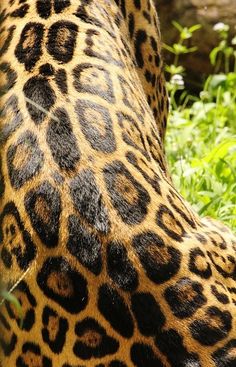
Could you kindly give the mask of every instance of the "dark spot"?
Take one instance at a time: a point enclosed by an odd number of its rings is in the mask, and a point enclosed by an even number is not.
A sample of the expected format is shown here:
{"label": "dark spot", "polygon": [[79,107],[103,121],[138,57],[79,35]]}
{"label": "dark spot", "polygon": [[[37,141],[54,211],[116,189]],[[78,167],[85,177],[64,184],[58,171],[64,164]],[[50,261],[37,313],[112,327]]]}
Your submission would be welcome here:
{"label": "dark spot", "polygon": [[195,236],[198,241],[203,244],[205,244],[207,241],[205,237],[206,236],[204,236],[200,233],[195,233]]}
{"label": "dark spot", "polygon": [[[0,78],[4,80],[6,79],[6,83],[4,84],[3,85],[1,81],[0,90],[0,97],[7,93],[14,85],[17,79],[17,75],[15,71],[11,68],[9,63],[4,62],[0,64],[0,77]],[[1,73],[4,74],[5,74],[3,78],[1,75]]]}
{"label": "dark spot", "polygon": [[77,144],[76,138],[73,132],[71,123],[68,115],[65,109],[61,108],[57,108],[53,113],[51,119],[48,124],[47,135],[46,139],[49,146],[51,150],[52,155],[55,161],[58,165],[61,170],[74,170],[77,164],[80,159],[80,151]]}
{"label": "dark spot", "polygon": [[202,278],[204,279],[208,279],[211,277],[212,273],[211,267],[209,263],[209,262],[206,261],[206,256],[202,250],[198,247],[197,248],[191,249],[190,252],[189,267],[190,271],[198,275]]}
{"label": "dark spot", "polygon": [[232,315],[227,311],[222,311],[218,308],[214,306],[207,308],[205,318],[193,321],[190,325],[190,330],[192,335],[194,339],[198,341],[201,345],[210,346],[214,345],[221,340],[227,337],[229,332],[232,328]]}
{"label": "dark spot", "polygon": [[151,16],[149,12],[145,11],[143,11],[143,15],[150,25],[152,23],[151,18]]}
{"label": "dark spot", "polygon": [[104,171],[104,176],[106,184],[107,189],[110,195],[113,205],[121,217],[124,222],[130,225],[138,224],[143,221],[146,216],[147,212],[147,207],[150,201],[150,197],[148,193],[144,187],[137,181],[135,179],[126,168],[124,164],[120,161],[115,161],[111,164],[105,166]]}
{"label": "dark spot", "polygon": [[[84,2],[81,2],[81,4],[78,8],[76,12],[77,13],[74,13],[75,16],[84,22],[90,25],[94,25],[100,28],[103,28],[103,24],[101,22],[98,18],[99,18],[98,14],[97,13],[95,18],[91,15],[91,11],[88,7],[88,11],[87,12],[86,7],[90,5],[91,7],[91,0],[88,0]],[[93,3],[94,7],[96,6],[96,3]],[[104,8],[103,6],[103,10],[105,14]],[[107,21],[109,21],[108,18]],[[94,8],[93,11],[94,13]]]}
{"label": "dark spot", "polygon": [[129,16],[129,23],[128,21],[129,30],[130,38],[132,39],[134,34],[135,26],[135,19],[133,13],[130,13]]}
{"label": "dark spot", "polygon": [[220,303],[224,304],[228,304],[230,302],[228,297],[225,293],[218,291],[217,287],[214,285],[212,285],[211,288],[211,290],[213,294]]}
{"label": "dark spot", "polygon": [[164,367],[164,366],[161,361],[155,354],[152,348],[148,345],[141,343],[134,343],[132,347],[131,348],[131,359],[135,366],[140,367]]}
{"label": "dark spot", "polygon": [[14,30],[15,32],[16,27],[17,26],[13,25],[11,26],[7,29],[8,35],[5,40],[1,47],[0,48],[0,57],[1,57],[5,54],[9,47],[13,38]]}
{"label": "dark spot", "polygon": [[3,173],[2,168],[2,160],[0,155],[0,198],[4,195],[5,189],[5,185]]}
{"label": "dark spot", "polygon": [[126,364],[120,361],[116,360],[115,360],[111,362],[110,362],[108,366],[109,367],[128,367]]}
{"label": "dark spot", "polygon": [[69,263],[65,259],[61,257],[48,257],[39,271],[37,277],[37,282],[44,295],[58,304],[64,309],[68,312],[72,314],[77,314],[81,311],[85,309],[88,301],[88,297],[87,282],[81,274],[71,267]]}
{"label": "dark spot", "polygon": [[55,77],[55,79],[57,86],[60,90],[62,94],[66,94],[68,93],[67,76],[66,71],[64,69],[60,69],[56,72]]}
{"label": "dark spot", "polygon": [[65,344],[66,336],[69,327],[68,325],[68,321],[64,318],[59,316],[57,312],[51,308],[47,306],[45,306],[43,311],[42,318],[42,322],[43,326],[42,331],[42,336],[43,340],[49,347],[52,351],[53,352],[57,354],[61,353]]}
{"label": "dark spot", "polygon": [[[17,338],[16,334],[12,331],[9,324],[4,316],[0,313],[0,326],[1,330],[0,339],[1,355],[2,354],[2,351],[5,356],[10,356],[13,352],[14,351],[17,344]],[[5,337],[4,339],[4,334],[7,333],[8,336],[7,341]],[[5,330],[2,336],[2,330],[5,329]]]}
{"label": "dark spot", "polygon": [[150,293],[141,292],[139,293],[135,293],[132,297],[132,310],[134,314],[137,321],[138,327],[141,333],[146,336],[155,336],[161,329],[165,323],[165,317],[155,299]]}
{"label": "dark spot", "polygon": [[[0,217],[0,245],[2,246],[1,255],[1,259],[8,270],[12,265],[13,258],[14,256],[18,265],[21,270],[26,270],[29,266],[36,256],[36,247],[32,241],[30,234],[25,230],[24,226],[17,209],[13,202],[8,202],[2,211]],[[15,232],[12,234],[10,230],[11,226],[14,226]]]}
{"label": "dark spot", "polygon": [[[192,215],[187,209],[184,205],[180,197],[176,193],[172,192],[171,191],[172,197],[169,194],[167,197],[171,205],[176,212],[180,214],[180,215],[192,228],[196,228],[196,225],[192,217]],[[182,207],[184,209],[181,209],[181,205]]]}
{"label": "dark spot", "polygon": [[236,346],[236,339],[231,339],[227,344],[220,348],[215,351],[212,355],[214,361],[216,365],[216,367],[235,367],[236,363],[236,356],[235,352]]}
{"label": "dark spot", "polygon": [[[148,171],[146,167],[145,166],[146,170],[145,170],[139,165],[138,160],[136,156],[133,152],[129,151],[126,153],[126,157],[129,163],[130,163],[141,173],[144,178],[152,187],[156,192],[157,194],[161,195],[160,183],[160,178],[156,173],[156,172],[151,169],[152,175],[154,176],[149,176],[151,175],[146,172]],[[145,163],[145,161],[141,159],[142,162]]]}
{"label": "dark spot", "polygon": [[43,165],[44,160],[44,156],[42,151],[40,150],[36,135],[35,135],[30,131],[25,131],[19,138],[17,142],[9,147],[7,152],[7,156],[8,170],[11,184],[14,188],[18,189],[24,185],[28,181],[34,177],[38,175]]}
{"label": "dark spot", "polygon": [[91,225],[100,232],[107,234],[110,228],[110,223],[106,207],[105,207],[101,192],[99,187],[96,182],[95,177],[92,171],[88,169],[84,169],[72,180],[70,186],[70,190],[74,205],[82,217],[84,217],[88,222]]}
{"label": "dark spot", "polygon": [[39,69],[40,74],[44,76],[52,76],[54,73],[54,69],[52,65],[48,63],[44,63],[46,64],[41,65]]}
{"label": "dark spot", "polygon": [[14,94],[12,94],[5,103],[3,109],[0,113],[1,113],[1,117],[4,118],[4,124],[2,124],[0,131],[0,145],[5,144],[10,136],[22,125],[23,119],[19,106],[17,96]]}
{"label": "dark spot", "polygon": [[119,6],[124,17],[125,19],[126,17],[126,13],[125,0],[120,0],[120,2]]}
{"label": "dark spot", "polygon": [[146,70],[144,76],[145,74],[145,77],[148,83],[149,81],[150,83],[152,76],[152,75],[150,71],[148,70]]}
{"label": "dark spot", "polygon": [[115,283],[121,288],[126,291],[132,291],[136,289],[138,285],[138,275],[134,267],[128,257],[127,250],[124,245],[118,242],[111,242],[107,247],[107,262],[108,274]]}
{"label": "dark spot", "polygon": [[150,161],[150,156],[148,155],[146,146],[142,131],[138,125],[138,123],[128,115],[127,114],[119,113],[118,116],[118,120],[119,124],[122,129],[122,138],[126,144],[130,145],[131,146],[136,149],[143,154],[146,159]]}
{"label": "dark spot", "polygon": [[37,361],[38,366],[47,367],[52,367],[52,360],[47,357],[41,354],[41,350],[38,344],[36,344],[32,342],[27,342],[23,344],[22,348],[22,352],[20,356],[16,358],[16,367],[32,367],[32,363],[34,363],[34,360],[38,360]]}
{"label": "dark spot", "polygon": [[86,100],[77,100],[75,110],[83,133],[85,137],[91,145],[94,150],[100,151],[104,153],[111,153],[115,151],[116,147],[115,136],[113,130],[113,123],[108,109],[97,103]]}
{"label": "dark spot", "polygon": [[[227,257],[225,256],[219,255],[222,253],[222,249],[217,247],[217,252],[215,251],[209,252],[211,251],[207,251],[207,253],[213,265],[220,274],[225,278],[231,278],[236,281],[236,261],[234,257],[229,255]],[[220,258],[219,262],[218,260],[219,256]]]}
{"label": "dark spot", "polygon": [[78,338],[74,345],[73,350],[75,355],[80,358],[84,360],[89,360],[93,358],[101,358],[113,354],[118,350],[119,346],[119,342],[113,338],[107,335],[106,330],[95,320],[91,318],[87,318],[79,322],[75,325],[75,332]]}
{"label": "dark spot", "polygon": [[44,32],[44,26],[40,23],[30,22],[26,24],[21,33],[20,40],[15,50],[15,54],[19,62],[24,64],[27,71],[30,71],[36,64],[42,55],[42,43]]}
{"label": "dark spot", "polygon": [[44,181],[43,183],[28,192],[25,196],[25,205],[26,209],[31,221],[32,226],[44,244],[49,248],[54,247],[58,245],[59,235],[59,221],[61,210],[61,201],[59,192],[47,181]]}
{"label": "dark spot", "polygon": [[[87,36],[85,40],[87,47],[84,51],[87,56],[107,62],[109,65],[113,64],[122,68],[124,68],[124,64],[122,61],[120,51],[114,42],[114,40],[104,36],[100,31],[93,29],[88,29],[86,33]],[[102,25],[98,24],[98,28],[102,29]]]}
{"label": "dark spot", "polygon": [[174,329],[170,329],[164,331],[157,334],[155,343],[162,353],[166,356],[170,363],[172,367],[185,367],[187,366],[202,367],[202,366],[199,360],[199,356],[195,353],[190,353],[184,345],[182,336]]}
{"label": "dark spot", "polygon": [[136,9],[141,10],[141,0],[134,0],[134,4],[136,8]]}
{"label": "dark spot", "polygon": [[103,98],[110,103],[114,103],[115,99],[112,82],[109,71],[102,66],[94,64],[88,63],[83,63],[85,64],[80,64],[75,67],[73,71],[74,83],[73,83],[76,90],[81,93],[86,93],[98,95],[98,96]]}
{"label": "dark spot", "polygon": [[50,28],[48,32],[47,50],[52,57],[56,60],[61,63],[67,63],[72,60],[76,43],[76,39],[78,31],[78,27],[75,23],[68,21],[59,21],[54,23]]}
{"label": "dark spot", "polygon": [[75,215],[70,215],[68,221],[69,238],[68,240],[67,247],[70,253],[77,258],[79,262],[89,270],[96,275],[100,274],[102,266],[101,249],[101,243],[97,236],[89,233],[81,223],[79,219]]}
{"label": "dark spot", "polygon": [[17,286],[14,291],[14,295],[22,306],[24,310],[22,318],[16,310],[14,306],[10,301],[6,301],[6,307],[8,314],[10,318],[16,320],[18,327],[28,332],[30,331],[35,323],[35,309],[37,305],[36,299],[30,290],[26,282],[25,281],[21,281]]}
{"label": "dark spot", "polygon": [[185,233],[184,229],[182,225],[175,217],[173,213],[168,207],[164,205],[160,205],[156,215],[156,220],[159,227],[163,229],[168,236],[179,242],[183,241],[182,237],[183,237]]}
{"label": "dark spot", "polygon": [[59,0],[61,1],[55,0],[54,3],[54,9],[56,14],[61,13],[65,8],[69,7],[71,3],[70,0]]}
{"label": "dark spot", "polygon": [[38,124],[42,123],[45,118],[54,104],[56,100],[55,94],[48,81],[45,77],[40,76],[36,76],[29,79],[25,84],[23,90],[26,98],[26,105],[29,113],[34,122],[38,125]]}
{"label": "dark spot", "polygon": [[20,17],[18,18],[23,18],[28,12],[29,9],[29,5],[27,4],[25,4],[23,5],[14,11],[10,13],[10,16],[15,18]]}
{"label": "dark spot", "polygon": [[133,334],[134,328],[133,321],[129,309],[126,304],[125,301],[114,288],[111,287],[107,284],[105,284],[100,287],[98,297],[98,308],[101,313],[110,324],[113,329],[114,329],[121,335],[125,338],[130,338]]}
{"label": "dark spot", "polygon": [[135,55],[137,63],[139,68],[143,68],[144,64],[143,53],[142,49],[142,45],[147,41],[147,35],[145,31],[140,29],[136,32],[135,37]]}
{"label": "dark spot", "polygon": [[41,18],[46,19],[51,15],[51,0],[37,0],[36,5],[37,12]]}
{"label": "dark spot", "polygon": [[166,246],[161,237],[159,237],[156,233],[152,232],[144,232],[143,234],[137,235],[133,238],[133,245],[135,250],[138,255],[142,265],[144,268],[149,278],[155,283],[160,284],[167,281],[173,277],[178,271],[180,267],[181,259],[181,252],[177,249],[170,246]]}
{"label": "dark spot", "polygon": [[207,298],[203,294],[203,286],[199,282],[193,281],[188,278],[182,278],[175,283],[175,284],[170,286],[165,290],[164,294],[167,301],[171,309],[175,316],[182,319],[193,316],[193,314],[207,302]]}
{"label": "dark spot", "polygon": [[[122,101],[126,107],[127,106],[136,116],[136,126],[142,126],[143,123],[144,125],[144,121],[145,111],[141,103],[137,100],[136,95],[136,91],[133,84],[121,75],[118,75],[118,78],[122,94]],[[121,113],[119,112],[118,116]],[[142,130],[143,133],[143,127],[141,130]],[[131,122],[132,124],[132,119]]]}

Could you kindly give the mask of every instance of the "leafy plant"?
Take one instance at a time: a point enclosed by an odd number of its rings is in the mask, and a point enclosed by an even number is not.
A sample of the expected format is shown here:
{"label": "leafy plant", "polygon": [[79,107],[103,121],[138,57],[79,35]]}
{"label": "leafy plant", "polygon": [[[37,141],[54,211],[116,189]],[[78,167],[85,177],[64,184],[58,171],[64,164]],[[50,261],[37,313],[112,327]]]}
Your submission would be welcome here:
{"label": "leafy plant", "polygon": [[210,60],[212,64],[215,68],[215,73],[219,72],[219,71],[224,61],[224,69],[225,73],[229,73],[230,67],[230,59],[234,58],[234,71],[236,71],[236,55],[234,47],[232,47],[236,45],[236,37],[235,37],[231,40],[231,44],[230,46],[229,37],[229,27],[228,25],[221,22],[217,23],[213,28],[216,32],[218,32],[220,40],[219,45],[212,50],[210,54]]}
{"label": "leafy plant", "polygon": [[[193,97],[185,88],[184,69],[179,63],[179,56],[188,52],[182,47],[186,39],[190,38],[195,30],[199,29],[199,25],[189,28],[183,28],[175,22],[174,24],[180,34],[180,46],[164,47],[172,53],[177,52],[173,65],[167,66],[166,70],[171,76],[168,84],[171,106],[167,136],[167,152],[174,182],[182,194],[199,214],[205,216],[217,217],[233,228],[236,229],[236,94],[236,60],[231,73],[229,60],[236,56],[234,48],[236,43],[236,37],[229,43],[228,38],[229,27],[221,25],[221,30],[215,26],[215,30],[219,32],[220,39],[219,43],[209,56],[215,68],[215,73],[209,76],[203,86],[200,95]],[[176,92],[181,93],[180,98],[176,100]],[[194,52],[194,48],[190,48],[189,52]],[[218,72],[223,67],[225,72]],[[180,82],[173,84],[173,80]]]}
{"label": "leafy plant", "polygon": [[165,44],[163,46],[166,50],[175,55],[173,63],[170,65],[166,65],[165,70],[170,76],[167,82],[167,86],[170,96],[173,108],[177,109],[178,105],[175,98],[176,92],[183,91],[181,94],[180,101],[184,102],[184,106],[190,99],[194,98],[184,90],[185,85],[184,81],[185,69],[182,65],[179,64],[179,56],[191,53],[197,50],[197,47],[187,47],[186,41],[192,38],[194,32],[201,28],[201,25],[197,24],[189,28],[183,27],[177,22],[173,21],[172,23],[179,32],[179,37],[178,42],[173,44],[172,46]]}

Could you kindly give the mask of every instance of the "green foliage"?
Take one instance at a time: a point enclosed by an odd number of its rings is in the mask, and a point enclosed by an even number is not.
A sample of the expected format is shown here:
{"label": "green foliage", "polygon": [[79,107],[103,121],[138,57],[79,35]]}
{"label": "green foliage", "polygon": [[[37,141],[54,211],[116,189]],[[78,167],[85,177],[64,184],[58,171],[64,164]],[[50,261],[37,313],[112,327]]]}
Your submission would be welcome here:
{"label": "green foliage", "polygon": [[[220,35],[219,45],[211,52],[210,59],[215,68],[215,73],[207,78],[199,97],[194,97],[184,88],[184,69],[179,63],[179,59],[175,57],[173,65],[167,66],[166,70],[170,75],[168,86],[171,104],[171,109],[166,140],[167,146],[167,152],[173,179],[176,186],[184,197],[191,203],[193,207],[200,215],[218,218],[234,229],[236,229],[236,66],[236,53],[235,49],[236,37],[231,42],[231,47],[228,38],[228,26],[221,23],[213,27]],[[198,25],[187,29],[175,24],[180,33],[180,45],[183,46],[185,39],[191,38],[194,31],[200,29]],[[182,48],[175,47],[169,47],[165,48],[174,53]],[[229,73],[230,61],[235,63],[233,71]],[[223,66],[224,72],[218,72]],[[184,30],[185,37],[181,36]],[[186,53],[187,47],[182,53]],[[191,47],[188,51],[193,52]]]}
{"label": "green foliage", "polygon": [[0,307],[2,306],[5,301],[9,301],[15,308],[18,315],[19,315],[20,321],[20,327],[22,327],[23,321],[23,313],[21,305],[17,298],[9,292],[4,290],[1,290],[0,292],[0,296],[2,299],[2,301],[0,303]]}
{"label": "green foliage", "polygon": [[[220,40],[219,45],[212,50],[210,54],[210,60],[212,64],[213,66],[214,64],[215,74],[219,71],[222,64],[223,62],[224,64],[225,73],[228,73],[230,68],[230,59],[231,59],[233,55],[235,59],[236,53],[234,47],[236,43],[236,37],[234,37],[231,41],[231,46],[230,44],[228,35],[229,31],[229,26],[221,22],[216,24],[215,25],[213,29],[217,32],[218,32]],[[236,73],[236,64],[234,59],[234,66],[235,64],[234,70]]]}

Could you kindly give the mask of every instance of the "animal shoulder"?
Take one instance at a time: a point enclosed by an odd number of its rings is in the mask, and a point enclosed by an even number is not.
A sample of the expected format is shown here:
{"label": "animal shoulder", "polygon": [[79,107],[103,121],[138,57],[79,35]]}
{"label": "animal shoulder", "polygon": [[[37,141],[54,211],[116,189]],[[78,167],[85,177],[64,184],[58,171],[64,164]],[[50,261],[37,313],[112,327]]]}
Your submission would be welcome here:
{"label": "animal shoulder", "polygon": [[16,301],[2,299],[0,306],[0,367],[234,367],[236,363],[236,238],[226,226],[214,220],[199,217],[173,187],[165,156],[164,141],[168,110],[168,98],[164,79],[159,24],[153,0],[2,0],[0,7],[0,255],[0,271],[2,285]]}

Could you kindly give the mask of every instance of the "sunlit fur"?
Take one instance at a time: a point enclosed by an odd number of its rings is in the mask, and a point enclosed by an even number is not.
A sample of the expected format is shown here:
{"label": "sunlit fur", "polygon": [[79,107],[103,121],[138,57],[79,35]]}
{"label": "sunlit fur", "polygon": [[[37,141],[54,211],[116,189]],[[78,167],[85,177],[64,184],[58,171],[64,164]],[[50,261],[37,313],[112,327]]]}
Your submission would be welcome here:
{"label": "sunlit fur", "polygon": [[0,273],[4,287],[17,297],[22,307],[24,324],[21,328],[19,313],[11,302],[2,300],[0,308],[0,367],[6,367],[204,367],[236,367],[236,239],[226,227],[214,220],[200,218],[174,189],[168,170],[163,146],[168,108],[168,99],[164,81],[159,24],[153,3],[148,0],[1,0],[0,28],[0,106],[1,110],[0,153]]}

